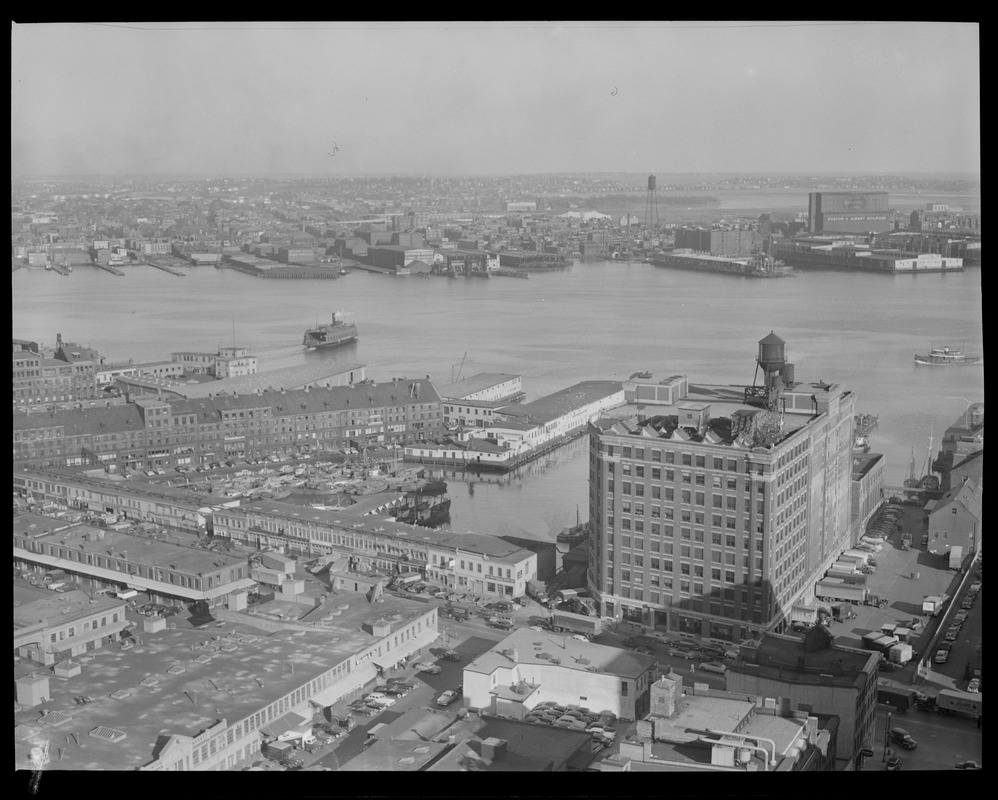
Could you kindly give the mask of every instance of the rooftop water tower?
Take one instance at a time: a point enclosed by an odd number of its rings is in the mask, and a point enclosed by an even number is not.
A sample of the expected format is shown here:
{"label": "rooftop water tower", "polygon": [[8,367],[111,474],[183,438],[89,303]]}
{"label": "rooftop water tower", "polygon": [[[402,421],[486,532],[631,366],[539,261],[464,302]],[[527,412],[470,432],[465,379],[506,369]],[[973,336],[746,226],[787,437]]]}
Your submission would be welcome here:
{"label": "rooftop water tower", "polygon": [[[793,383],[794,366],[786,360],[786,343],[772,331],[758,343],[757,367],[752,387],[747,387],[745,391],[746,403],[762,407],[773,411],[778,410],[779,396],[786,385]],[[757,383],[760,368],[763,372],[764,378],[763,386],[759,387]]]}

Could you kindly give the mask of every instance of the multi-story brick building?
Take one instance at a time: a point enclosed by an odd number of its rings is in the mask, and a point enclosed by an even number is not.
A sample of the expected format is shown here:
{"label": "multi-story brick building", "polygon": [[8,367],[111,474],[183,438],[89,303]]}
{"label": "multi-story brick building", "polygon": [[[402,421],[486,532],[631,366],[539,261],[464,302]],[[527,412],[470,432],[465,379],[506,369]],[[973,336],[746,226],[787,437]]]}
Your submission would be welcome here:
{"label": "multi-story brick building", "polygon": [[211,522],[214,535],[257,546],[272,546],[293,554],[326,558],[337,555],[346,556],[352,569],[363,572],[372,571],[391,576],[404,572],[418,571],[426,580],[451,590],[509,599],[526,595],[526,582],[537,577],[537,554],[493,536],[418,528],[378,516],[364,516],[338,510],[313,509],[282,502],[262,500],[239,506],[213,509]]}
{"label": "multi-story brick building", "polygon": [[12,348],[13,402],[15,407],[46,403],[56,404],[96,399],[98,395],[96,374],[102,359],[96,351],[63,341],[59,333],[54,357],[48,358],[36,344],[14,340]]}
{"label": "multi-story brick building", "polygon": [[353,386],[315,387],[289,391],[262,390],[250,395],[219,395],[193,399],[142,397],[121,406],[53,412],[45,415],[13,414],[14,468],[114,463],[118,470],[200,464],[228,459],[311,452],[327,448],[376,444],[402,444],[435,436],[443,430],[439,396],[429,380],[402,379],[378,384],[368,382]]}
{"label": "multi-story brick building", "polygon": [[760,342],[758,363],[767,376],[763,387],[692,387],[676,399],[675,413],[623,420],[601,420],[590,425],[590,524],[592,528],[588,582],[604,616],[623,619],[650,628],[698,635],[722,641],[741,641],[761,631],[781,628],[792,605],[808,595],[829,561],[849,540],[854,395],[835,384],[796,382],[781,339],[772,334]]}

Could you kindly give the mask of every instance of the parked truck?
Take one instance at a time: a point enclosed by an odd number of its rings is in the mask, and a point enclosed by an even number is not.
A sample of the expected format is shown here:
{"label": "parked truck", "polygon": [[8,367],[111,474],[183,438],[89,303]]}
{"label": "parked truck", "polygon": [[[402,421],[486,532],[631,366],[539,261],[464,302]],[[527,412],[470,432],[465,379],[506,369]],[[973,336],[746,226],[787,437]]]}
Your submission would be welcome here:
{"label": "parked truck", "polygon": [[602,623],[600,617],[589,616],[567,612],[558,611],[553,613],[550,620],[551,629],[556,632],[567,632],[581,634],[591,638],[602,632]]}
{"label": "parked truck", "polygon": [[922,609],[924,615],[933,616],[937,616],[942,610],[945,604],[948,599],[948,595],[936,595],[926,596],[923,598]]}
{"label": "parked truck", "polygon": [[866,551],[854,549],[848,549],[839,556],[839,560],[843,560],[854,561],[862,564],[866,564],[870,563],[872,557],[870,553]]}
{"label": "parked truck", "polygon": [[863,648],[883,653],[886,659],[891,648],[899,643],[897,636],[887,636],[880,632],[872,632],[862,636]]}
{"label": "parked truck", "polygon": [[818,618],[818,608],[815,606],[808,606],[796,605],[791,608],[790,615],[791,628],[796,631],[804,631],[814,625]]}
{"label": "parked truck", "polygon": [[526,589],[528,596],[542,604],[546,604],[550,600],[546,590],[546,586],[543,581],[535,580],[529,580],[526,585]]}
{"label": "parked truck", "polygon": [[827,578],[817,582],[815,589],[815,595],[818,599],[826,602],[843,601],[855,603],[863,603],[866,598],[867,590],[865,586],[845,583],[841,578]]}
{"label": "parked truck", "polygon": [[914,653],[912,646],[909,644],[899,642],[888,649],[887,656],[888,660],[893,663],[899,665],[903,665],[912,660]]}
{"label": "parked truck", "polygon": [[961,568],[963,560],[963,546],[951,546],[949,553],[949,563],[948,565],[950,570],[958,570]]}
{"label": "parked truck", "polygon": [[916,704],[916,692],[912,690],[899,687],[891,687],[884,685],[879,685],[877,693],[877,702],[895,707],[899,713],[903,713]]}

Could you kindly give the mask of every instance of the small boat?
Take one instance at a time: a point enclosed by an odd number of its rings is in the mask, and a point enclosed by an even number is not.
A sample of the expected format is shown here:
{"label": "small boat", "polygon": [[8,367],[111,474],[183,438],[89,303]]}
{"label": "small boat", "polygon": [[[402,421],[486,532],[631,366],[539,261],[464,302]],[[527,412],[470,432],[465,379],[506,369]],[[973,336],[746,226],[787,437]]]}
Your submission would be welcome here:
{"label": "small boat", "polygon": [[921,355],[915,354],[914,359],[916,364],[925,365],[976,365],[982,363],[982,358],[978,356],[972,356],[964,355],[962,351],[952,349],[948,347],[933,347],[928,355]]}
{"label": "small boat", "polygon": [[342,276],[344,276],[350,274],[350,270],[344,267],[343,267],[339,269],[338,274]]}
{"label": "small boat", "polygon": [[357,340],[358,334],[356,325],[343,322],[334,311],[331,323],[318,325],[305,331],[303,345],[308,348],[315,349],[334,347],[347,344]]}

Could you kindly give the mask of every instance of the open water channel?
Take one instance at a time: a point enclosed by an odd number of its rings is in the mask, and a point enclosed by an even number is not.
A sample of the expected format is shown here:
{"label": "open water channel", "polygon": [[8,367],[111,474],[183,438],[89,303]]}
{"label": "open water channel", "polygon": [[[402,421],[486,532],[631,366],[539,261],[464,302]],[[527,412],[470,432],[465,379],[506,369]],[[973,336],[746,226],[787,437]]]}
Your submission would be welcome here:
{"label": "open water channel", "polygon": [[[857,412],[879,414],[879,426],[872,435],[873,451],[885,453],[888,484],[901,483],[913,462],[921,475],[931,435],[937,448],[943,431],[973,401],[984,401],[984,367],[916,367],[913,354],[944,344],[983,356],[981,267],[944,275],[895,276],[827,271],[798,272],[792,279],[757,280],[660,268],[641,263],[592,262],[522,279],[388,277],[357,270],[338,280],[263,280],[229,270],[193,266],[180,278],[148,266],[127,267],[124,278],[90,267],[77,267],[69,277],[33,268],[12,272],[12,336],[53,345],[57,336],[98,349],[108,361],[154,361],[181,350],[209,351],[235,342],[259,357],[260,371],[321,360],[362,364],[374,380],[428,375],[438,386],[484,371],[521,374],[528,401],[588,379],[624,380],[637,370],[686,374],[693,383],[751,384],[759,340],[773,330],[784,340],[798,380],[838,382],[857,394]],[[566,525],[587,517],[588,444],[582,438],[502,479],[449,477],[452,528],[551,540]],[[309,352],[300,345],[305,327],[339,310],[359,327],[360,341],[333,351]]]}

